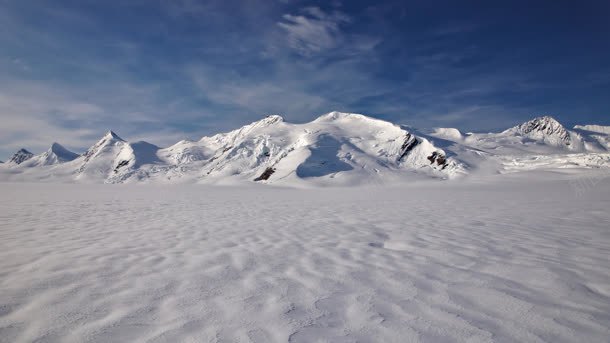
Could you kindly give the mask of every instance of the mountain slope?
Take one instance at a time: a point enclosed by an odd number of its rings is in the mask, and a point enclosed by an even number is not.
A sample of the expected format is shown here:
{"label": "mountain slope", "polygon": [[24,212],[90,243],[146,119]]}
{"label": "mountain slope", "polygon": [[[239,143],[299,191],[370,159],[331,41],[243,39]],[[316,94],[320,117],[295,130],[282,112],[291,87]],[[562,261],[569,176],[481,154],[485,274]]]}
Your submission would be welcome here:
{"label": "mountain slope", "polygon": [[580,126],[571,131],[549,116],[539,117],[498,133],[461,133],[458,129],[440,128],[426,132],[358,114],[331,112],[307,123],[295,124],[285,122],[281,116],[272,115],[232,131],[202,138],[197,141],[181,141],[167,148],[161,148],[146,142],[127,142],[111,130],[83,154],[79,156],[54,143],[47,152],[34,157],[26,150],[20,150],[2,170],[11,170],[3,178],[27,180],[63,179],[67,181],[121,183],[128,182],[167,182],[216,183],[257,182],[291,186],[376,184],[401,182],[421,178],[449,179],[468,174],[494,174],[536,169],[579,168],[607,168],[610,164],[608,152],[608,135],[603,127]]}
{"label": "mountain slope", "polygon": [[588,150],[610,150],[610,126],[590,125],[576,125],[574,128],[575,131],[585,138],[585,143],[587,146]]}
{"label": "mountain slope", "polygon": [[111,131],[108,131],[98,142],[91,147],[80,157],[73,162],[77,167],[75,174],[77,179],[99,179],[104,180],[110,176],[112,171],[119,166],[116,160],[118,155],[127,142]]}
{"label": "mountain slope", "polygon": [[[349,184],[371,178],[378,178],[380,174],[394,174],[408,172],[406,175],[416,172],[439,177],[453,176],[462,168],[458,162],[440,157],[446,154],[424,139],[416,138],[400,127],[387,122],[370,118],[362,115],[332,112],[309,123],[301,124],[285,123],[280,116],[271,116],[228,133],[203,138],[198,142],[213,152],[206,155],[207,160],[202,165],[205,172],[203,179],[215,180],[227,178],[287,183],[302,182],[328,182]],[[413,146],[408,149],[404,144],[411,139]]]}

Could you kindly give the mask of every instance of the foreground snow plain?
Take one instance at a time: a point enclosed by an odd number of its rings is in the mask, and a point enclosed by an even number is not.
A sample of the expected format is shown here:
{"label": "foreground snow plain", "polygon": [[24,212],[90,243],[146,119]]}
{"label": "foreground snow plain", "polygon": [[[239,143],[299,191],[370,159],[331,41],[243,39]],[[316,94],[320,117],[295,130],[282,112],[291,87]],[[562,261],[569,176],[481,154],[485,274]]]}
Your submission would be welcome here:
{"label": "foreground snow plain", "polygon": [[255,185],[235,187],[171,185],[0,184],[0,342],[470,342],[607,342],[610,335],[610,173],[597,171],[573,175],[562,172],[524,173],[458,181],[423,181],[401,186],[315,189],[293,189]]}

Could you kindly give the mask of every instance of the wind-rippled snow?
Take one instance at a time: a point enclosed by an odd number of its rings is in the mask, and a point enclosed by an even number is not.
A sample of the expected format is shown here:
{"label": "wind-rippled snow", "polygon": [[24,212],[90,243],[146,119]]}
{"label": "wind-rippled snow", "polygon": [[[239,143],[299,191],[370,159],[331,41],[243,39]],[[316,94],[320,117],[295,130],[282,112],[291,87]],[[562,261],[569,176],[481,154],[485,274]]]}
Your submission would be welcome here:
{"label": "wind-rippled snow", "polygon": [[427,182],[391,188],[318,189],[302,190],[262,187],[239,187],[117,185],[0,184],[0,342],[455,342],[608,342],[610,321],[610,184],[609,179],[595,179],[597,185],[577,194],[566,176],[532,182],[525,178],[505,178],[497,182]]}

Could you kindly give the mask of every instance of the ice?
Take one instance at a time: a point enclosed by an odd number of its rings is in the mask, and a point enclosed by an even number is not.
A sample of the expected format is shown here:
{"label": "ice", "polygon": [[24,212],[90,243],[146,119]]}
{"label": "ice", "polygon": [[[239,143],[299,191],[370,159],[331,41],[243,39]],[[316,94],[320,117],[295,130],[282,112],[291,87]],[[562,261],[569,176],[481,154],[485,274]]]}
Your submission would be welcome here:
{"label": "ice", "polygon": [[29,183],[2,183],[0,195],[0,342],[473,342],[607,342],[610,335],[610,212],[610,175],[602,170],[578,171],[534,171],[449,181],[425,180],[395,186],[299,189],[250,184],[231,187],[196,185],[128,185]]}

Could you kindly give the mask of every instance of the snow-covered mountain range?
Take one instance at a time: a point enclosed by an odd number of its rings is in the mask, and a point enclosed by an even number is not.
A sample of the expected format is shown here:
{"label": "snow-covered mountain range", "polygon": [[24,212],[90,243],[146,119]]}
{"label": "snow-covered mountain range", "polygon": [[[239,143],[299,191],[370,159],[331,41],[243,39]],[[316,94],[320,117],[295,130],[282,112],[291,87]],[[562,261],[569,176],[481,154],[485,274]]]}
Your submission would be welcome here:
{"label": "snow-covered mountain range", "polygon": [[575,126],[571,131],[550,116],[539,117],[499,133],[463,133],[453,128],[438,128],[431,130],[419,130],[358,114],[331,112],[308,123],[294,124],[285,122],[281,116],[272,115],[233,131],[203,138],[197,141],[181,141],[169,147],[162,148],[146,142],[129,142],[110,131],[81,155],[69,151],[56,142],[47,151],[36,156],[22,148],[6,162],[0,165],[0,180],[83,182],[121,183],[126,182],[170,182],[229,183],[244,181],[283,185],[342,185],[397,182],[421,178],[452,179],[480,173],[505,173],[536,169],[575,168],[610,168],[610,127],[594,125]]}

